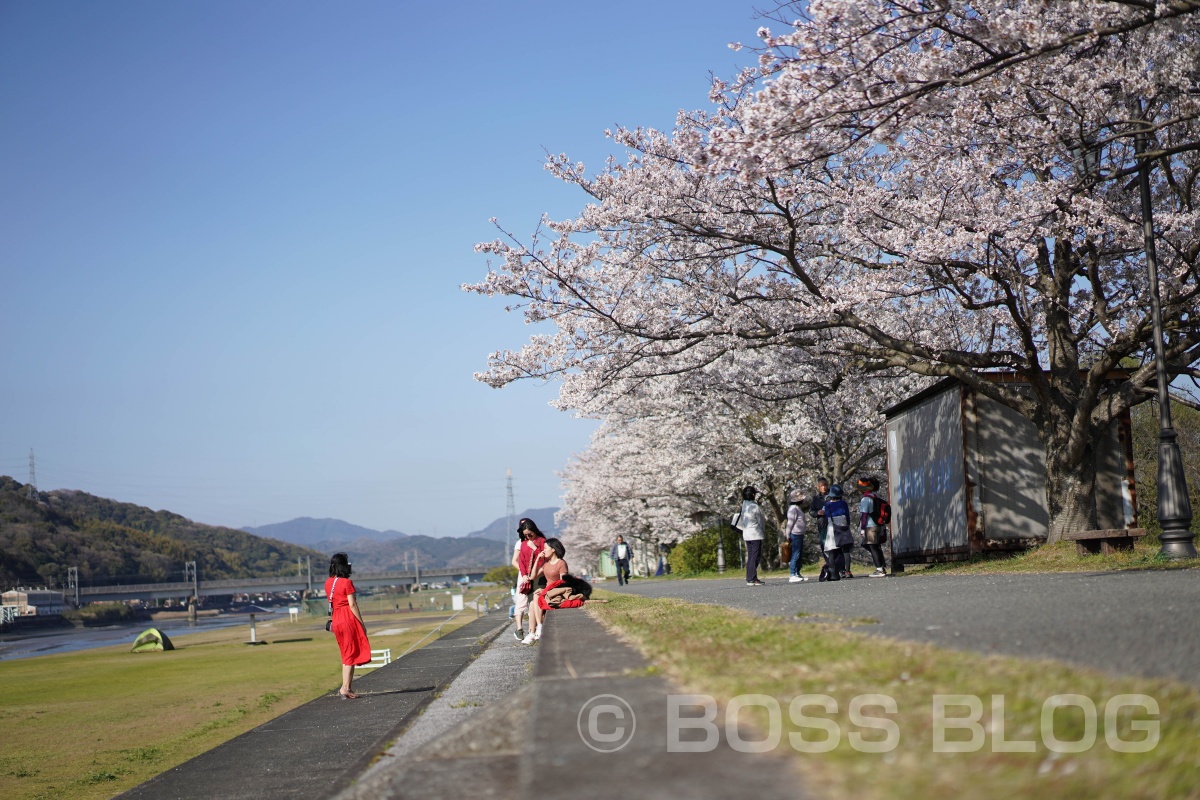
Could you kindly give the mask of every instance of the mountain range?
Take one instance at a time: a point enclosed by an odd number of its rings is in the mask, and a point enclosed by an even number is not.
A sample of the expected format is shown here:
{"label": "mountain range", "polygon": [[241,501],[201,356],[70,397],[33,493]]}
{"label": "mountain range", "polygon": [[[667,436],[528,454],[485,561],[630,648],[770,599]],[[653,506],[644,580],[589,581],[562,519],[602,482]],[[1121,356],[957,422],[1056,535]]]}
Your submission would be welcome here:
{"label": "mountain range", "polygon": [[[407,534],[396,530],[378,531],[336,519],[317,519],[302,517],[288,521],[261,526],[241,528],[245,532],[307,547],[325,554],[345,551],[359,572],[372,572],[414,568],[419,565],[424,568],[506,564],[512,559],[506,548],[515,542],[515,528],[510,534],[508,517],[498,518],[482,529],[459,537],[435,537]],[[554,516],[558,508],[525,509],[516,518],[529,517],[547,537],[557,535]]]}

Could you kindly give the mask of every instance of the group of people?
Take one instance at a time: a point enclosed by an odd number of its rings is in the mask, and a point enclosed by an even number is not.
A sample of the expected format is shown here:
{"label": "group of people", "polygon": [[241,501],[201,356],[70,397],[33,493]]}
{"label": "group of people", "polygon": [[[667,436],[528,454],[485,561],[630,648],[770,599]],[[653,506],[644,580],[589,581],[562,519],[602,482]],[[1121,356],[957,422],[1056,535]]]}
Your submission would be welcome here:
{"label": "group of people", "polygon": [[[878,496],[879,482],[875,477],[862,477],[857,482],[859,497],[856,518],[852,515],[842,487],[820,476],[816,482],[816,492],[808,498],[800,489],[790,493],[785,529],[785,535],[790,546],[789,581],[797,583],[810,580],[799,572],[809,520],[813,523],[824,562],[820,576],[821,580],[835,581],[853,577],[850,558],[855,545],[854,528],[859,532],[858,542],[869,554],[876,569],[866,577],[887,577],[886,564],[882,546],[887,536],[886,527],[877,520],[880,501]],[[758,578],[758,567],[765,530],[762,510],[756,501],[758,489],[747,485],[742,491],[742,506],[733,521],[734,527],[741,529],[746,548],[746,581],[748,586],[760,586],[764,583]]]}
{"label": "group of people", "polygon": [[[566,550],[558,538],[546,538],[532,519],[524,518],[519,521],[517,530],[518,540],[514,548],[512,564],[518,571],[514,600],[515,637],[524,644],[532,645],[541,639],[545,616],[548,611],[582,606],[591,597],[592,587],[587,581],[571,575],[565,558]],[[526,614],[529,620],[528,632],[522,627]]]}
{"label": "group of people", "polygon": [[[565,557],[566,549],[557,538],[546,538],[531,519],[522,518],[517,526],[518,541],[514,549],[512,564],[518,571],[515,604],[516,638],[526,644],[533,644],[540,639],[545,615],[550,609],[579,607],[591,597],[592,588],[589,583],[570,574]],[[339,648],[342,664],[342,683],[338,694],[345,699],[356,699],[360,696],[351,689],[355,668],[371,662],[371,649],[351,576],[352,566],[345,553],[336,553],[331,558],[325,590],[329,603],[330,617],[328,628],[334,635]],[[526,613],[530,620],[528,633],[521,626]]]}

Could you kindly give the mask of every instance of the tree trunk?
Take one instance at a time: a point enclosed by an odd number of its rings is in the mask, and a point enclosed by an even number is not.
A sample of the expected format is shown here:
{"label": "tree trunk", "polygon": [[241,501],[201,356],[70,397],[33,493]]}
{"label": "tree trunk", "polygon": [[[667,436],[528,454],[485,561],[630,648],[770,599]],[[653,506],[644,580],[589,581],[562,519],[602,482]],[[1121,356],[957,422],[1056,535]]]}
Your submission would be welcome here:
{"label": "tree trunk", "polygon": [[1058,542],[1066,532],[1097,529],[1095,436],[1089,435],[1087,443],[1080,448],[1080,457],[1073,458],[1066,436],[1056,437],[1052,427],[1050,435],[1043,437],[1046,456],[1046,502],[1049,519],[1047,544]]}

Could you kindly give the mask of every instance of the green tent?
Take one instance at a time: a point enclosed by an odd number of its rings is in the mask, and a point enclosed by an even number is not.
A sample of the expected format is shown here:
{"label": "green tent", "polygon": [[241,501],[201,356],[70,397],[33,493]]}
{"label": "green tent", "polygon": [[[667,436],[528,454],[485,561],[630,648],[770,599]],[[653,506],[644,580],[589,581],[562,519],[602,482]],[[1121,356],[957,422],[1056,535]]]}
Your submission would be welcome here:
{"label": "green tent", "polygon": [[149,628],[139,635],[134,644],[131,652],[167,651],[175,649],[173,644],[167,635],[155,628]]}

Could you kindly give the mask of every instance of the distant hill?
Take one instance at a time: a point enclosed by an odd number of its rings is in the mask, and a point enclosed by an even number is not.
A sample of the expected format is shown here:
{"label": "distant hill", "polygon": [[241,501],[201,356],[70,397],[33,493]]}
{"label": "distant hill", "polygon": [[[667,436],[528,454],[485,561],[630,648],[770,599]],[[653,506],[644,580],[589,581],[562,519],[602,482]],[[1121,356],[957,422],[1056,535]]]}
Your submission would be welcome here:
{"label": "distant hill", "polygon": [[[532,519],[539,529],[548,537],[558,536],[559,532],[554,520],[555,515],[559,509],[555,507],[550,508],[528,509],[517,514],[515,519],[527,518]],[[515,541],[515,522],[512,530],[509,529],[509,520],[505,516],[493,521],[484,529],[466,534],[466,537],[492,539],[503,541]]]}
{"label": "distant hill", "polygon": [[325,556],[310,549],[237,530],[201,524],[172,513],[106,499],[75,490],[60,490],[38,493],[36,501],[26,498],[26,487],[10,477],[0,475],[0,586],[66,584],[67,567],[78,567],[81,585],[124,582],[182,581],[185,561],[197,561],[200,580],[210,580],[295,573],[298,558],[312,556],[315,568]]}
{"label": "distant hill", "polygon": [[[511,559],[504,545],[509,529],[508,518],[499,518],[481,530],[461,536],[435,537],[405,534],[397,531],[377,531],[335,519],[315,519],[304,517],[285,522],[253,527],[243,527],[243,531],[305,546],[323,553],[325,558],[336,552],[346,552],[358,573],[413,568],[418,563],[424,568],[437,568],[480,565],[487,566],[508,563]],[[558,534],[553,520],[558,508],[526,509],[516,518],[529,517],[550,537]]]}
{"label": "distant hill", "polygon": [[511,557],[507,557],[503,542],[463,537],[447,537],[437,538],[419,535],[414,535],[384,542],[368,539],[338,544],[337,548],[328,548],[329,553],[343,551],[347,553],[356,573],[420,568],[424,569],[498,565],[508,563]]}
{"label": "distant hill", "polygon": [[336,519],[316,519],[309,517],[301,517],[289,521],[254,527],[246,526],[240,530],[259,536],[273,538],[295,544],[310,546],[330,542],[349,542],[361,539],[384,541],[409,536],[403,532],[391,530],[381,532]]}

